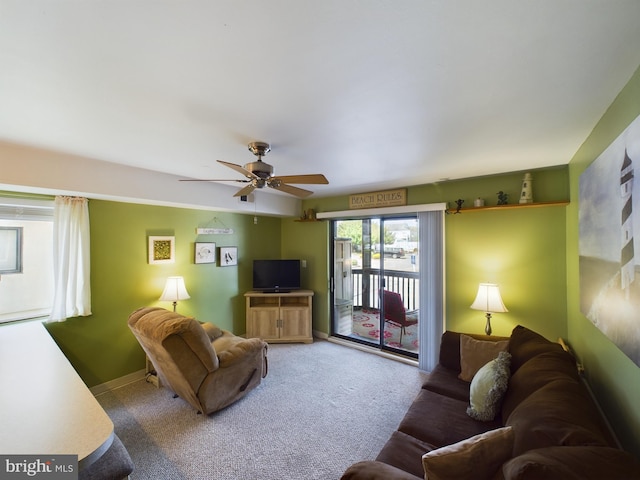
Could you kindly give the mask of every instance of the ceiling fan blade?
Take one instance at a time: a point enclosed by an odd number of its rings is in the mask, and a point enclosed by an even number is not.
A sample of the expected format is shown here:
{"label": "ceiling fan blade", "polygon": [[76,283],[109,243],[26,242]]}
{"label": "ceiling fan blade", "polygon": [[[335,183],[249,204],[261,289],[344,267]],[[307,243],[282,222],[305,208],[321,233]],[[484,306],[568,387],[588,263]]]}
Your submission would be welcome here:
{"label": "ceiling fan blade", "polygon": [[216,161],[240,173],[244,176],[250,179],[260,178],[243,167],[239,165],[232,163],[219,160]]}
{"label": "ceiling fan blade", "polygon": [[234,194],[234,197],[238,197],[248,195],[257,187],[252,184],[250,184],[240,190]]}
{"label": "ceiling fan blade", "polygon": [[250,180],[228,179],[179,179],[179,181],[186,182],[234,182],[247,183],[252,181]]}
{"label": "ceiling fan blade", "polygon": [[321,174],[310,174],[306,175],[299,175],[279,176],[275,177],[284,183],[303,184],[327,184],[329,183],[325,176]]}
{"label": "ceiling fan blade", "polygon": [[277,182],[273,182],[268,184],[268,186],[275,189],[298,197],[303,198],[309,196],[314,192],[307,190],[303,189],[282,183]]}

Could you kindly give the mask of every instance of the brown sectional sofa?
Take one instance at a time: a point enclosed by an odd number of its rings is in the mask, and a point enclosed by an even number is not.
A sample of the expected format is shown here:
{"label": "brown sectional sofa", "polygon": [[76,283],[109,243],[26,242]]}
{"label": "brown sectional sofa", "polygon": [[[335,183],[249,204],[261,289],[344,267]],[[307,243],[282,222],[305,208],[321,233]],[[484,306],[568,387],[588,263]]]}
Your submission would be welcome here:
{"label": "brown sectional sofa", "polygon": [[[509,338],[462,334],[448,331],[443,334],[438,365],[431,373],[397,429],[380,452],[375,461],[363,461],[350,466],[342,476],[342,480],[393,480],[444,479],[503,480],[640,479],[640,463],[631,455],[620,449],[580,377],[573,357],[558,343],[551,342],[525,327],[517,326]],[[459,378],[463,367],[467,368],[476,352],[492,345],[483,342],[500,342],[511,357],[505,373],[509,376],[508,388],[497,404],[497,416],[491,421],[476,421],[467,412],[470,402],[470,382]]]}

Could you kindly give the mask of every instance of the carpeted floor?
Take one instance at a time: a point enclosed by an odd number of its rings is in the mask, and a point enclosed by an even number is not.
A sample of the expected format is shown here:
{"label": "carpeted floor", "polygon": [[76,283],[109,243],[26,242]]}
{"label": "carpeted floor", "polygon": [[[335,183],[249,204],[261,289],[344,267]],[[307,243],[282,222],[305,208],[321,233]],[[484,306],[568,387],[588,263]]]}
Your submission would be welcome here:
{"label": "carpeted floor", "polygon": [[208,416],[199,415],[187,404],[163,388],[159,389],[142,380],[98,396],[98,400],[114,422],[116,431],[136,464],[131,479],[175,480],[188,479],[237,480],[241,479],[288,480],[338,479],[348,466],[357,461],[374,458],[397,426],[420,389],[426,375],[413,366],[318,339],[312,344],[274,344],[269,346],[269,374],[258,388],[228,408]]}
{"label": "carpeted floor", "polygon": [[[354,309],[352,327],[352,335],[378,343],[381,333],[379,325],[379,311],[376,309]],[[419,348],[418,335],[418,325],[413,325],[405,328],[405,331],[402,336],[402,343],[400,343],[400,327],[388,322],[385,325],[385,345],[405,350],[409,352],[417,353]]]}

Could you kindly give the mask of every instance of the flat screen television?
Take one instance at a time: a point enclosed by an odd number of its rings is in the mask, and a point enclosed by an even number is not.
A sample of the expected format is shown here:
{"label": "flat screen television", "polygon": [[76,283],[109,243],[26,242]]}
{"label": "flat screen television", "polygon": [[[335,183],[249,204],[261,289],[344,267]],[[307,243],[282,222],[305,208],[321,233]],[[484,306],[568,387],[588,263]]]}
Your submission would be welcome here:
{"label": "flat screen television", "polygon": [[301,288],[300,270],[301,266],[300,260],[286,259],[280,259],[278,260],[254,260],[253,265],[253,290],[268,293],[284,293]]}

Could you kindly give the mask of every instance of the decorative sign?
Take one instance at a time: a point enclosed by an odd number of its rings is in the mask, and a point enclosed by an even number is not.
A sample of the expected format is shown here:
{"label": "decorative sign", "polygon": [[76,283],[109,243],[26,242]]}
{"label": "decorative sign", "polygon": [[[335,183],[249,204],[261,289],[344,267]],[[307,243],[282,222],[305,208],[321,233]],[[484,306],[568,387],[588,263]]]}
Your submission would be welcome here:
{"label": "decorative sign", "polygon": [[229,228],[197,228],[196,231],[197,234],[232,234],[234,233],[233,229]]}
{"label": "decorative sign", "polygon": [[403,206],[407,204],[407,200],[406,189],[399,189],[395,190],[391,190],[350,195],[349,200],[349,208],[352,209],[373,208],[395,206]]}

